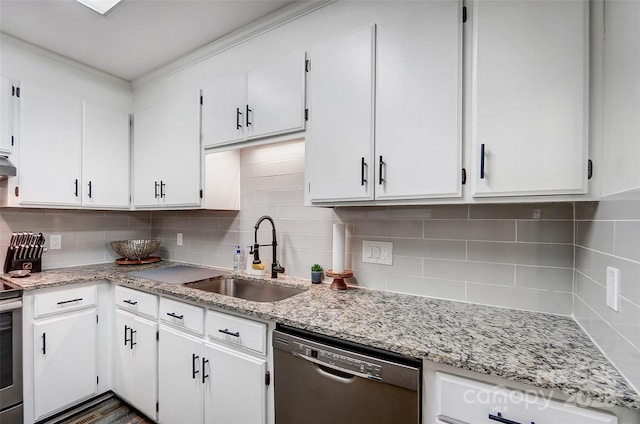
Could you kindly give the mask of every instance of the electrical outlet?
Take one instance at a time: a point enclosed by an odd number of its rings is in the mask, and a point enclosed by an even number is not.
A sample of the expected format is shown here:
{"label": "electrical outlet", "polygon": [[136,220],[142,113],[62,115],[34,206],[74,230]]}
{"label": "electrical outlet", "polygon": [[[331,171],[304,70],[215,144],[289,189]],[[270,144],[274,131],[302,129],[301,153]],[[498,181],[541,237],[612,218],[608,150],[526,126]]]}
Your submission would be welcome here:
{"label": "electrical outlet", "polygon": [[56,250],[61,249],[61,235],[50,235],[50,249],[52,250]]}
{"label": "electrical outlet", "polygon": [[182,246],[183,244],[183,233],[177,233],[177,244],[178,246]]}
{"label": "electrical outlet", "polygon": [[379,264],[392,265],[393,257],[393,242],[370,241],[364,240],[363,243],[363,252],[362,261],[368,263],[374,263]]}
{"label": "electrical outlet", "polygon": [[607,282],[606,292],[607,300],[606,298],[607,306],[615,311],[619,311],[619,299],[621,278],[621,274],[619,269],[611,267],[606,267],[606,284]]}

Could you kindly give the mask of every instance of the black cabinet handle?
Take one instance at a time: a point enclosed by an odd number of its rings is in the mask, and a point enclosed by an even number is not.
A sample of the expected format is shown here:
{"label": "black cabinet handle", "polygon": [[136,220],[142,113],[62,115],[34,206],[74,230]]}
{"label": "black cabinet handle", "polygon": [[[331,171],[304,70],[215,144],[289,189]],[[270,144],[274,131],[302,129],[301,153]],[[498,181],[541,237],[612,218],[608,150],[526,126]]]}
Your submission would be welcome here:
{"label": "black cabinet handle", "polygon": [[79,184],[78,186],[79,182],[78,179],[75,179],[75,189],[74,193],[75,197],[78,197],[79,191]]}
{"label": "black cabinet handle", "polygon": [[159,185],[157,181],[154,181],[154,197],[157,198],[159,197],[158,193],[158,189]]}
{"label": "black cabinet handle", "polygon": [[382,185],[385,180],[384,181],[383,174],[383,167],[387,164],[383,161],[383,157],[384,156],[380,155],[379,162],[379,185]]}
{"label": "black cabinet handle", "polygon": [[137,305],[138,302],[137,301],[127,300],[123,300],[123,302],[131,305]]}
{"label": "black cabinet handle", "polygon": [[196,375],[199,371],[200,370],[196,370],[196,363],[198,362],[199,356],[195,354],[192,354],[192,379],[196,379]]}
{"label": "black cabinet handle", "polygon": [[130,349],[132,350],[134,345],[138,344],[132,340],[134,340],[134,334],[138,332],[134,330],[130,326]]}
{"label": "black cabinet handle", "polygon": [[57,302],[58,305],[66,304],[76,302],[81,301],[84,299],[82,298],[75,298],[77,299],[73,299],[64,301]]}
{"label": "black cabinet handle", "polygon": [[480,157],[480,178],[483,179],[485,178],[485,144],[481,144]]}
{"label": "black cabinet handle", "polygon": [[42,353],[45,354],[46,354],[46,333],[43,333],[42,336]]}
{"label": "black cabinet handle", "polygon": [[167,315],[177,319],[181,319],[181,320],[183,319],[183,315],[178,315],[172,312],[168,312],[170,313],[167,313]]}
{"label": "black cabinet handle", "polygon": [[232,332],[227,329],[219,329],[218,331],[221,333],[229,335],[235,337],[240,337],[240,333],[238,332]]}
{"label": "black cabinet handle", "polygon": [[[499,411],[496,415],[489,414],[488,416],[489,420],[492,420],[497,421],[501,423],[508,424],[519,424],[521,423],[511,420],[502,417],[502,415]],[[533,422],[530,424],[534,424]]]}
{"label": "black cabinet handle", "polygon": [[131,340],[127,338],[127,333],[129,329],[129,328],[126,324],[124,327],[124,346],[126,346],[128,341],[130,341]]}
{"label": "black cabinet handle", "polygon": [[163,198],[164,198],[166,193],[165,192],[164,187],[165,189],[166,185],[161,179],[160,184],[160,197]]}
{"label": "black cabinet handle", "polygon": [[236,129],[240,129],[242,128],[242,124],[240,122],[240,118],[242,115],[239,108],[236,108]]}
{"label": "black cabinet handle", "polygon": [[361,185],[364,186],[368,181],[367,182],[365,171],[367,167],[367,165],[363,156],[361,159]]}
{"label": "black cabinet handle", "polygon": [[92,198],[92,183],[93,182],[89,181],[88,186],[88,197],[91,198]]}
{"label": "black cabinet handle", "polygon": [[206,373],[206,367],[205,367],[209,362],[209,360],[208,360],[203,357],[202,360],[202,383],[204,384],[207,377],[208,379],[209,375],[207,374]]}
{"label": "black cabinet handle", "polygon": [[249,117],[249,113],[252,112],[252,108],[251,110],[247,104],[246,106],[246,118],[245,116],[246,123],[246,127],[250,127],[248,126],[252,125],[252,122],[250,122]]}

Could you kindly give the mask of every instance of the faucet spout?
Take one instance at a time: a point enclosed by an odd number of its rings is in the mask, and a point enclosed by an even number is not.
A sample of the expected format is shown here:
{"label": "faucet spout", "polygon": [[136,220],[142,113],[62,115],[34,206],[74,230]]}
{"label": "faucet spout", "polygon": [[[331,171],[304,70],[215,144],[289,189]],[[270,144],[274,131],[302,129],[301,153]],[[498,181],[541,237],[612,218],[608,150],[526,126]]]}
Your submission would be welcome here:
{"label": "faucet spout", "polygon": [[[277,238],[275,224],[273,220],[270,216],[264,215],[258,219],[254,227],[254,247],[253,245],[254,256],[253,263],[257,264],[261,262],[259,256],[259,245],[257,237],[257,233],[261,223],[266,220],[270,221],[272,228],[272,255],[271,278],[277,278],[277,273],[284,273],[285,269],[278,263],[277,258]],[[262,246],[268,246],[267,244]]]}

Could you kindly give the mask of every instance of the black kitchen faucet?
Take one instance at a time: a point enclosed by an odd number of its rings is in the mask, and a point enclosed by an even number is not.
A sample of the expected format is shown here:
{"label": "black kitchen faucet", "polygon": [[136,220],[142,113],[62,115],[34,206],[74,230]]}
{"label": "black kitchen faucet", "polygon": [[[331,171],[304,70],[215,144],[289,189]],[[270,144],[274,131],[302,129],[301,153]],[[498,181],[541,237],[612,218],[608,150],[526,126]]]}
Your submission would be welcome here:
{"label": "black kitchen faucet", "polygon": [[[253,256],[254,254],[253,264],[260,264],[261,262],[259,256],[259,247],[261,246],[265,247],[268,246],[272,246],[272,257],[271,274],[271,278],[277,278],[277,273],[285,273],[285,268],[280,265],[277,260],[276,254],[277,241],[275,224],[273,220],[270,216],[265,215],[259,218],[254,227],[255,231],[255,242],[253,246]],[[257,238],[257,232],[261,224],[264,220],[268,220],[272,226],[272,243],[269,245],[259,245]]]}

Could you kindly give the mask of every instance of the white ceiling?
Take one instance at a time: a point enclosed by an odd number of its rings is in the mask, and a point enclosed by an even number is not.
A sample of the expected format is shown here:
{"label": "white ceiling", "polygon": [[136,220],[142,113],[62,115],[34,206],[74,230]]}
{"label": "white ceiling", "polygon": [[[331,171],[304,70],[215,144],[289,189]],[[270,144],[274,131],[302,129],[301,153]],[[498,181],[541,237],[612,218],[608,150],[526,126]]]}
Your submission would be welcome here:
{"label": "white ceiling", "polygon": [[126,0],[105,16],[99,14],[73,0],[0,0],[0,32],[4,33],[129,81],[134,80],[159,67],[254,21],[292,2],[286,0]]}

